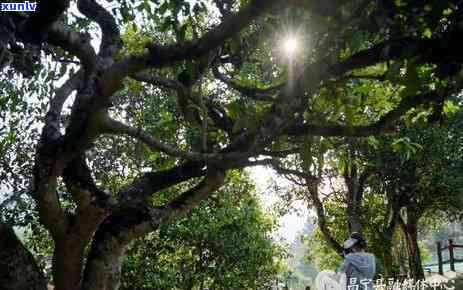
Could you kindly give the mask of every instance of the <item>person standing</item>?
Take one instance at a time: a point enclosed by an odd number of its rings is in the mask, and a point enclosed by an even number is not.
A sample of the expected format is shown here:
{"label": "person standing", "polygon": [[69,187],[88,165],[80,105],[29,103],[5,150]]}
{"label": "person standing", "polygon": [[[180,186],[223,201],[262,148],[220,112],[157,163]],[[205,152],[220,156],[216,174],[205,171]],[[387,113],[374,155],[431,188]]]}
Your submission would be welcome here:
{"label": "person standing", "polygon": [[376,257],[371,253],[367,253],[367,243],[365,238],[359,233],[353,232],[350,237],[343,245],[345,253],[343,262],[338,270],[341,273],[345,273],[346,277],[347,290],[373,290],[373,281],[376,271]]}
{"label": "person standing", "polygon": [[359,233],[355,232],[350,235],[349,239],[345,241],[343,245],[344,251],[344,259],[336,274],[334,271],[323,271],[318,274],[315,281],[316,286],[316,290],[373,290],[373,281],[376,271],[376,259],[374,255],[367,252],[367,243],[365,238]]}

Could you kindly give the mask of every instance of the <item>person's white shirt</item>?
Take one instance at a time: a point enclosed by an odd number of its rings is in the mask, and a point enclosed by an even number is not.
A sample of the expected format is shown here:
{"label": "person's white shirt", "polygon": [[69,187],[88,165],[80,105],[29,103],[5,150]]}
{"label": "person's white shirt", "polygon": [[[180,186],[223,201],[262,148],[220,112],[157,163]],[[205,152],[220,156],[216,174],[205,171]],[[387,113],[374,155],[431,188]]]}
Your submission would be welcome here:
{"label": "person's white shirt", "polygon": [[343,290],[347,288],[346,277],[345,273],[337,273],[333,271],[322,271],[320,272],[319,272],[315,280],[315,289],[318,290]]}

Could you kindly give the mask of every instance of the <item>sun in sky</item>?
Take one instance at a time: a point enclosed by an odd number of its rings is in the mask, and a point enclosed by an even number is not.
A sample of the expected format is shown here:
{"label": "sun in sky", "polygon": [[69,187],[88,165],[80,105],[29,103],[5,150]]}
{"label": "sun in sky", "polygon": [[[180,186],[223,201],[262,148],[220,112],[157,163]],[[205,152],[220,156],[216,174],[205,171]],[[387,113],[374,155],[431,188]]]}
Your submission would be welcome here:
{"label": "sun in sky", "polygon": [[287,57],[293,57],[298,51],[300,46],[298,38],[294,35],[289,35],[284,37],[282,44],[282,48],[284,53]]}

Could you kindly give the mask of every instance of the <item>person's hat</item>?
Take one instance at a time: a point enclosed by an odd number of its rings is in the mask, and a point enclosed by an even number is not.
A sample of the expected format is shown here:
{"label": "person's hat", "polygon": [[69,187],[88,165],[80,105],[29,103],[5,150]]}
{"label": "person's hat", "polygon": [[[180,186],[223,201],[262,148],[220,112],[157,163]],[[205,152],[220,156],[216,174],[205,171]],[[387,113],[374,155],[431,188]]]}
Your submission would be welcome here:
{"label": "person's hat", "polygon": [[352,233],[349,239],[344,242],[343,247],[345,249],[349,249],[355,245],[357,245],[357,244],[362,246],[366,245],[366,239],[359,233],[357,232],[353,232],[355,233]]}

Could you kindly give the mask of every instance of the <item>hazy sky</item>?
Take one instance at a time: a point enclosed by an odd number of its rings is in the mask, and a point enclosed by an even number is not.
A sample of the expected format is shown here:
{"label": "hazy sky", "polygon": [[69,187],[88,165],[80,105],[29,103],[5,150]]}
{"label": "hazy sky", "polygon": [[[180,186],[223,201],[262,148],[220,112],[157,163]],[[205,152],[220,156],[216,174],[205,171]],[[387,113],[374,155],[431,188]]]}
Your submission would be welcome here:
{"label": "hazy sky", "polygon": [[[255,181],[258,193],[261,198],[264,208],[271,209],[278,200],[278,195],[273,190],[269,189],[272,179],[277,181],[280,186],[289,185],[289,181],[277,175],[276,172],[264,166],[258,166],[247,169],[251,173],[251,178]],[[276,233],[284,238],[289,242],[291,242],[296,238],[299,231],[301,231],[309,215],[306,205],[301,201],[294,201],[293,206],[296,210],[292,211],[281,218],[280,223],[280,230]]]}

